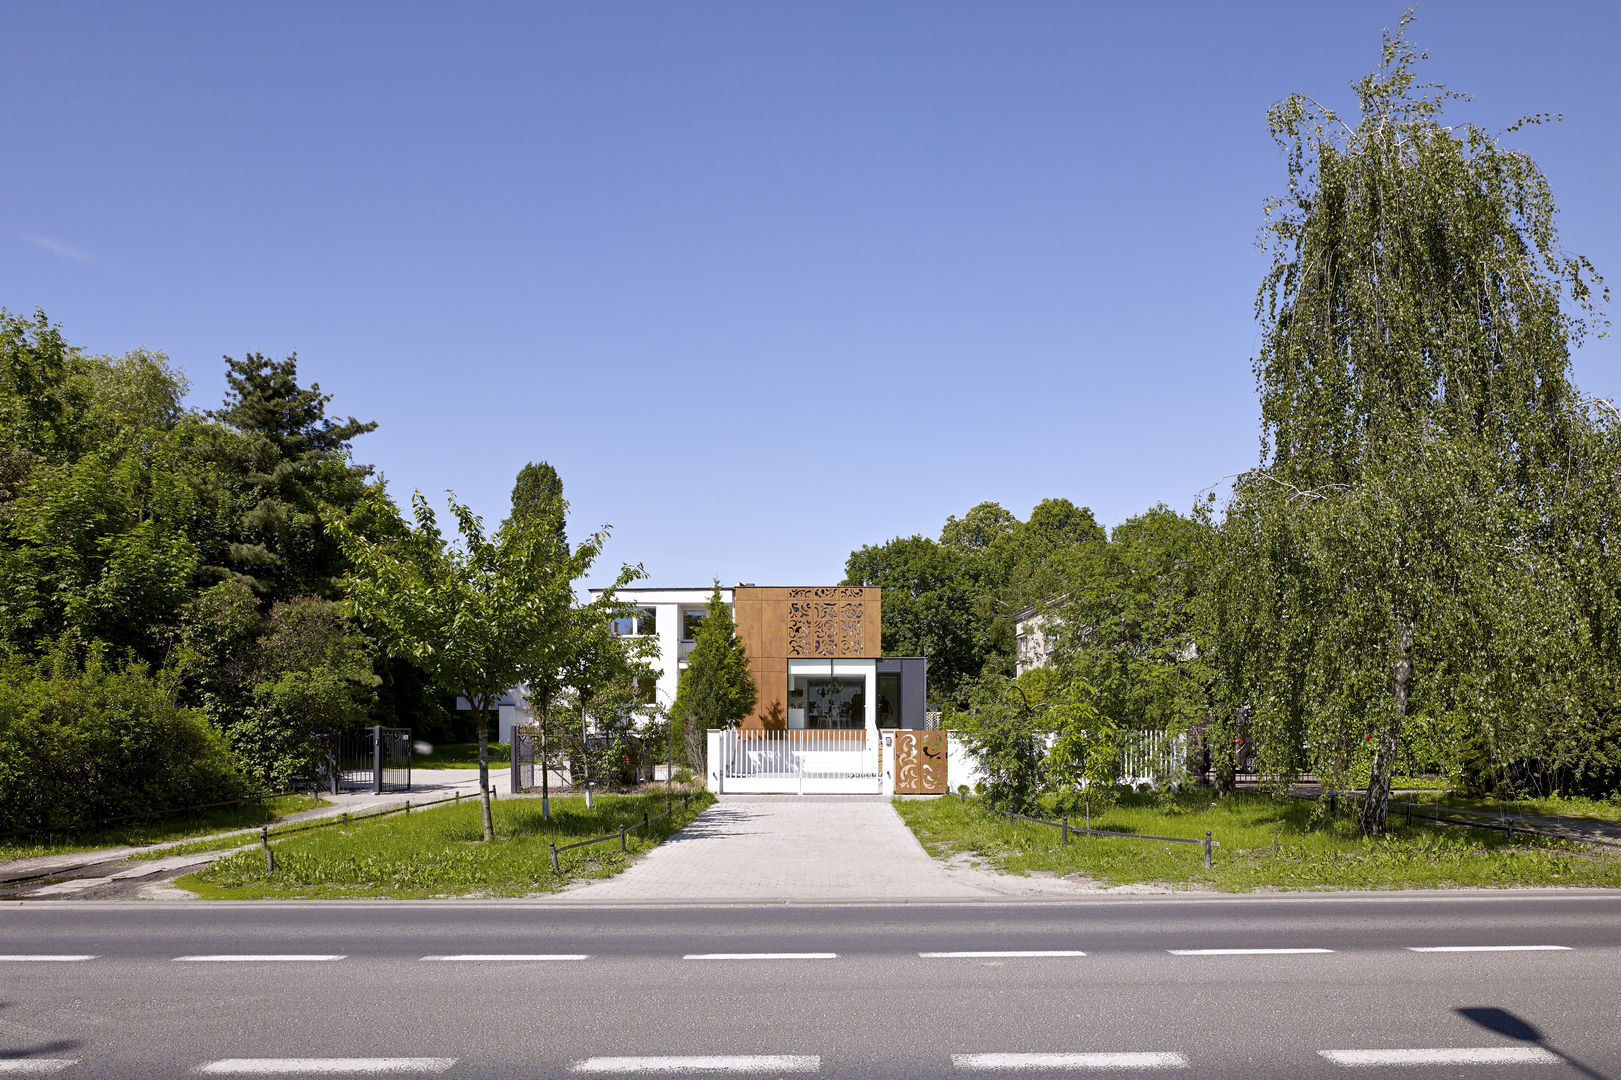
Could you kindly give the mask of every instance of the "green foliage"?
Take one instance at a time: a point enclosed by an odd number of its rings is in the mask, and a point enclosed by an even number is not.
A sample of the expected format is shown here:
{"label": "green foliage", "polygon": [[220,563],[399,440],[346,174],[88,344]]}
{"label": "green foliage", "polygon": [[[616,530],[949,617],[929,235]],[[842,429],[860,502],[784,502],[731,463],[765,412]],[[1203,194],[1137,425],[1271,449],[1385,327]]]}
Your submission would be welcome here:
{"label": "green foliage", "polygon": [[988,677],[975,686],[969,711],[952,715],[952,726],[962,739],[966,749],[975,756],[984,779],[982,793],[986,804],[996,810],[1031,813],[1048,783],[1048,749],[1053,728],[1052,721],[1027,698],[1019,684],[1001,677]]}
{"label": "green foliage", "polygon": [[1247,708],[1265,769],[1279,785],[1307,768],[1331,784],[1370,768],[1363,828],[1382,832],[1390,777],[1404,760],[1460,771],[1469,757],[1582,770],[1616,765],[1603,733],[1616,731],[1618,575],[1608,544],[1621,510],[1621,434],[1612,411],[1581,401],[1569,379],[1568,349],[1594,320],[1592,267],[1558,245],[1550,187],[1531,159],[1472,125],[1442,125],[1440,111],[1453,95],[1416,83],[1417,55],[1399,32],[1386,38],[1383,67],[1355,84],[1363,114],[1355,128],[1298,94],[1275,106],[1268,119],[1289,160],[1290,193],[1270,203],[1264,234],[1275,260],[1257,298],[1264,333],[1256,368],[1264,425],[1262,466],[1238,480],[1223,524],[1212,639],[1225,706]]}
{"label": "green foliage", "polygon": [[968,684],[979,675],[992,646],[993,629],[980,615],[970,557],[918,535],[852,551],[846,563],[845,584],[883,588],[881,642],[884,656],[929,656],[930,696],[959,701]]}
{"label": "green foliage", "polygon": [[65,642],[38,663],[11,655],[0,663],[0,832],[71,829],[130,814],[156,814],[166,809],[239,798],[249,791],[224,743],[200,712],[175,704],[175,672],[150,673],[141,663],[113,664],[92,649],[80,660]]}
{"label": "green foliage", "polygon": [[225,490],[232,520],[225,544],[209,553],[216,574],[244,579],[268,602],[315,595],[335,600],[341,593],[341,580],[348,567],[340,547],[325,528],[325,518],[353,510],[367,498],[370,467],[352,464],[349,453],[351,439],[375,429],[377,424],[328,418],[325,410],[332,396],[321,394],[318,383],[305,388],[298,384],[296,354],[278,362],[254,352],[239,360],[226,357],[228,390],[224,406],[208,415],[226,427],[211,429],[207,452]]}
{"label": "green foliage", "polygon": [[370,641],[345,619],[341,605],[312,596],[274,605],[267,616],[259,616],[253,591],[241,580],[230,580],[202,592],[187,609],[182,623],[181,646],[189,690],[243,761],[244,767],[269,790],[285,790],[318,774],[323,758],[323,740],[367,721],[379,679],[373,672]]}
{"label": "green foliage", "polygon": [[538,463],[528,463],[518,472],[511,496],[512,516],[543,517],[555,525],[557,541],[563,547],[567,547],[564,492],[562,482],[554,467],[543,461]]}
{"label": "green foliage", "polygon": [[705,771],[707,729],[733,727],[755,707],[757,691],[744,649],[736,634],[730,607],[723,602],[717,580],[707,606],[707,613],[698,630],[686,669],[681,674],[671,716],[682,720],[688,759],[695,772]]}

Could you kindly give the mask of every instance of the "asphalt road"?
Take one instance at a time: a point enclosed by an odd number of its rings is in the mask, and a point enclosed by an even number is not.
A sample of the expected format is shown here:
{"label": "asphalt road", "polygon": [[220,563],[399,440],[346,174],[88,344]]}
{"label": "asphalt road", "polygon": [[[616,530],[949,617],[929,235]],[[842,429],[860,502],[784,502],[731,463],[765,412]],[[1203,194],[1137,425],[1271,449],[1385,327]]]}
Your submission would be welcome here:
{"label": "asphalt road", "polygon": [[24,903],[0,911],[0,1071],[92,1078],[206,1075],[440,1075],[450,1078],[666,1074],[679,1067],[709,1066],[697,1075],[817,1075],[833,1077],[1076,1076],[1099,1071],[1221,1077],[1621,1077],[1621,895],[1594,893],[1452,893],[1310,897],[1106,898],[1066,902],[585,907],[523,902],[196,904]]}

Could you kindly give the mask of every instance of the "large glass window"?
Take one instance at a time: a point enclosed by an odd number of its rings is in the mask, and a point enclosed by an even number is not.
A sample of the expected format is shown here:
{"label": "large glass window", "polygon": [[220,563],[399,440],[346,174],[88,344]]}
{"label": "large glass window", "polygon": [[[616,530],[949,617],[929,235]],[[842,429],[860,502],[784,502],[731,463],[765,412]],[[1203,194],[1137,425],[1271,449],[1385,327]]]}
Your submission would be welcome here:
{"label": "large glass window", "polygon": [[804,726],[813,729],[862,729],[865,725],[865,688],[863,678],[847,676],[843,678],[817,677],[795,677],[790,694],[790,704],[804,709]]}
{"label": "large glass window", "polygon": [[696,609],[683,609],[682,614],[682,641],[694,641],[704,618],[709,614],[706,607]]}
{"label": "large glass window", "polygon": [[656,616],[656,608],[640,608],[635,612],[615,619],[612,624],[612,632],[617,636],[648,635],[656,634],[657,623]]}

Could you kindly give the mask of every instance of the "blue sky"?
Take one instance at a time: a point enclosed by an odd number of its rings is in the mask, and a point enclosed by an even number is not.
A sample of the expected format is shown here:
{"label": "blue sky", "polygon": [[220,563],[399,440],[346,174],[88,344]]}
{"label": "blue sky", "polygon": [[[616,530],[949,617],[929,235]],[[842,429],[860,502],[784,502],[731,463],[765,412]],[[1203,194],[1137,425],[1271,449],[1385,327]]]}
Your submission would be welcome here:
{"label": "blue sky", "polygon": [[[335,395],[334,410],[381,423],[355,450],[384,471],[396,496],[452,489],[492,520],[504,514],[514,474],[528,460],[549,460],[563,476],[575,534],[613,524],[606,562],[642,562],[656,584],[835,581],[851,548],[938,527],[983,499],[1025,516],[1042,497],[1067,496],[1111,525],[1160,501],[1185,511],[1205,486],[1257,462],[1253,296],[1266,262],[1254,245],[1262,198],[1284,188],[1284,162],[1265,131],[1266,106],[1296,89],[1351,112],[1349,81],[1377,65],[1381,29],[1398,23],[1404,3],[655,2],[407,4],[392,3],[19,3],[6,6],[7,62],[0,69],[0,307],[45,310],[75,343],[100,353],[151,345],[187,371],[199,407],[220,402],[224,354],[299,352],[301,376]],[[1433,55],[1426,74],[1476,98],[1450,114],[1499,131],[1525,112],[1560,112],[1566,120],[1507,137],[1534,156],[1554,184],[1564,242],[1621,283],[1621,227],[1615,196],[1621,141],[1621,4],[1421,3],[1410,37]],[[1605,397],[1621,393],[1614,338],[1591,342],[1574,358],[1579,385]]]}

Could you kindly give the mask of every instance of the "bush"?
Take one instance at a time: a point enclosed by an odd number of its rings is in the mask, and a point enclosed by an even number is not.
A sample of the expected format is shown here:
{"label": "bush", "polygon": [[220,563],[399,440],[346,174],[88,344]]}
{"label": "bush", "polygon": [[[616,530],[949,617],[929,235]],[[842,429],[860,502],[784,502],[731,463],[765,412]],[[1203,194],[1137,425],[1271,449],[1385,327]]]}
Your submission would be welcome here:
{"label": "bush", "polygon": [[233,756],[201,712],[175,704],[173,679],[165,672],[155,677],[141,664],[109,665],[93,652],[80,665],[65,649],[39,664],[13,657],[0,662],[0,833],[73,829],[110,819],[240,798],[250,793]]}

